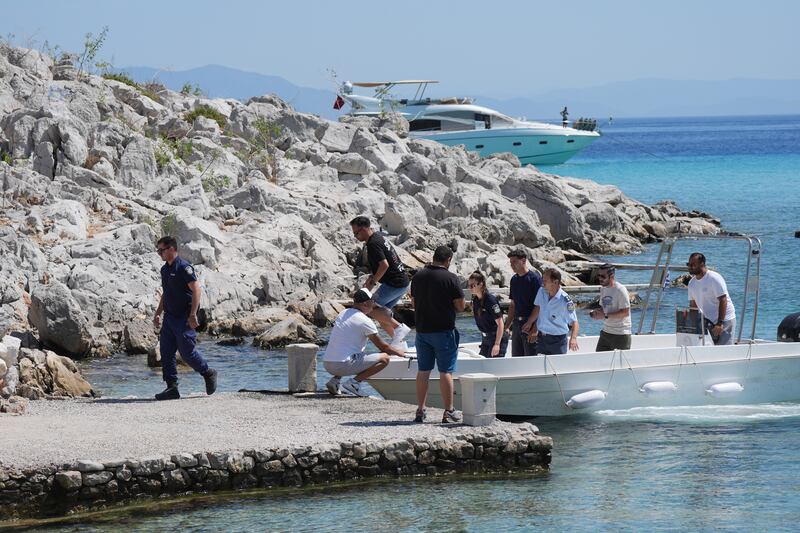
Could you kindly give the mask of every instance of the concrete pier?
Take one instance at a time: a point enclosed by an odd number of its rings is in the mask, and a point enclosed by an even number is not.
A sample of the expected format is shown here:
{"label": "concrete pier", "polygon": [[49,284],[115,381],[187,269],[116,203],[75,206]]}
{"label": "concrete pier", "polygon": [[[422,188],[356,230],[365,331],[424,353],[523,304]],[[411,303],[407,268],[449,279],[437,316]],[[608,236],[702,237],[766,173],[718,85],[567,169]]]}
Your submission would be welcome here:
{"label": "concrete pier", "polygon": [[0,521],[18,518],[56,516],[75,511],[92,510],[150,498],[225,490],[332,483],[381,476],[444,475],[459,472],[502,472],[535,471],[549,467],[552,439],[539,435],[534,425],[497,422],[485,427],[412,423],[414,406],[371,398],[333,397],[326,394],[295,396],[285,393],[224,393],[165,402],[137,398],[31,402],[24,416],[0,415]]}

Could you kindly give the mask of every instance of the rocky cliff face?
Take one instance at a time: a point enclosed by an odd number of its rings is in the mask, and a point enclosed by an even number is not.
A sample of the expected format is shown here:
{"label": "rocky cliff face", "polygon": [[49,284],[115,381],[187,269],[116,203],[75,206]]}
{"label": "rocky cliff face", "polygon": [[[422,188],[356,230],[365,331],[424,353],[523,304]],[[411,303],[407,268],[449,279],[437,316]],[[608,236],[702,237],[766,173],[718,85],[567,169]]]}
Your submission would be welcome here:
{"label": "rocky cliff face", "polygon": [[505,253],[512,246],[526,246],[539,264],[563,261],[562,247],[601,253],[628,253],[670,231],[717,232],[718,222],[681,212],[672,204],[650,206],[631,200],[614,187],[543,173],[507,154],[482,159],[461,149],[408,138],[403,118],[353,119],[338,123],[296,112],[275,96],[263,96],[247,101],[207,99],[97,76],[79,76],[68,60],[57,62],[37,51],[5,47],[0,50],[0,331],[35,330],[46,345],[72,356],[107,353],[123,344],[125,325],[150,320],[160,290],[155,240],[166,233],[178,237],[181,255],[196,265],[205,289],[204,307],[211,322],[235,320],[269,307],[312,309],[318,301],[346,296],[357,284],[354,263],[358,248],[347,222],[361,213],[380,223],[410,267],[420,266],[438,244],[450,244],[456,251],[454,268],[462,277],[479,268],[497,285],[507,285],[510,274]]}

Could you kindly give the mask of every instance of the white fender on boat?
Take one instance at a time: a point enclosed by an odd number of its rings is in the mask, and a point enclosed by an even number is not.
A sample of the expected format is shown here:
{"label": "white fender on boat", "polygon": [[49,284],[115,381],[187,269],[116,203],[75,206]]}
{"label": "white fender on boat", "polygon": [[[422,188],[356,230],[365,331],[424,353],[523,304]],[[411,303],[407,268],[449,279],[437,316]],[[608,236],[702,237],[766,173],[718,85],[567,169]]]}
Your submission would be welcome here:
{"label": "white fender on boat", "polygon": [[590,407],[600,403],[605,400],[606,394],[604,391],[595,389],[574,395],[565,403],[572,409],[582,409]]}
{"label": "white fender on boat", "polygon": [[660,396],[674,394],[677,390],[677,386],[672,381],[656,381],[654,382],[648,382],[642,385],[639,391],[649,397],[652,396]]}
{"label": "white fender on boat", "polygon": [[743,391],[744,387],[738,382],[726,382],[712,385],[706,390],[706,394],[716,397],[718,397],[734,395]]}

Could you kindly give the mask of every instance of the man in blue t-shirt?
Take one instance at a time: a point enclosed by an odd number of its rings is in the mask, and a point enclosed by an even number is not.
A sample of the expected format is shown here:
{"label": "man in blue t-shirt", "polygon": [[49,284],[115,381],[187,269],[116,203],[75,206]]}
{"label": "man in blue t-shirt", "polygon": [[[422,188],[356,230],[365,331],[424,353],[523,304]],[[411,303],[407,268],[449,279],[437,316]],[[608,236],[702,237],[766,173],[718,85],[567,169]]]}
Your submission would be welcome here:
{"label": "man in blue t-shirt", "polygon": [[[161,268],[162,294],[153,321],[155,328],[161,327],[159,339],[163,379],[167,385],[165,390],[155,395],[156,400],[164,400],[179,399],[176,352],[180,352],[181,358],[192,368],[204,377],[207,395],[215,393],[217,382],[217,371],[209,367],[206,361],[196,349],[196,329],[199,325],[197,314],[201,296],[201,290],[193,265],[178,256],[176,238],[166,235],[157,242],[157,253],[166,262]],[[164,313],[163,326],[159,317]]]}
{"label": "man in blue t-shirt", "polygon": [[511,329],[511,356],[526,356],[537,355],[537,340],[536,335],[529,335],[536,319],[531,319],[535,298],[542,285],[542,279],[538,272],[533,271],[528,268],[526,251],[518,248],[510,251],[507,255],[510,261],[510,265],[515,274],[511,277],[510,286],[510,301],[508,313],[508,322],[507,329]]}

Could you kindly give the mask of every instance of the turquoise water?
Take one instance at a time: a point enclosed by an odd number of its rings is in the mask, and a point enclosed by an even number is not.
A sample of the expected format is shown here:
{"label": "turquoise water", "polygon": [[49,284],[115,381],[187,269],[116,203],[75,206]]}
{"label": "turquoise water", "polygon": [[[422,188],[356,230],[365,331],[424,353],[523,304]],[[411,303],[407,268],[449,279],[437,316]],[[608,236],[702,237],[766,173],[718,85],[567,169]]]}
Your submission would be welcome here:
{"label": "turquoise water", "polygon": [[[118,515],[106,522],[82,522],[64,527],[67,531],[206,531],[345,530],[388,531],[584,530],[721,529],[796,530],[800,510],[800,404],[737,406],[738,407],[645,409],[601,413],[580,418],[534,421],[555,440],[551,472],[531,477],[401,480],[355,487],[287,493],[276,496],[253,494],[231,500],[184,502],[174,509]],[[620,120],[605,128],[606,136],[567,164],[544,170],[616,184],[629,196],[647,202],[674,198],[682,208],[704,210],[720,217],[726,229],[755,234],[765,240],[761,307],[757,335],[772,340],[781,317],[800,309],[794,277],[800,257],[800,240],[792,236],[800,227],[800,117]],[[224,348],[205,341],[201,347],[221,373],[220,390],[285,388],[286,353],[258,351],[250,347]],[[84,364],[85,374],[102,394],[148,396],[162,387],[158,373],[145,370],[144,357],[122,357]],[[698,247],[727,279],[738,307],[744,252],[740,246],[703,241],[681,250],[686,254]],[[468,318],[458,320],[465,340],[477,340],[474,326]],[[200,392],[201,379],[187,374],[182,391]],[[668,290],[667,305],[684,304],[685,290]],[[581,317],[582,331],[596,334],[600,323]],[[646,281],[646,274],[620,272],[622,282]],[[649,263],[655,251],[651,246],[642,256],[619,259]],[[658,330],[669,331],[668,310]],[[320,371],[320,386],[327,377]]]}

